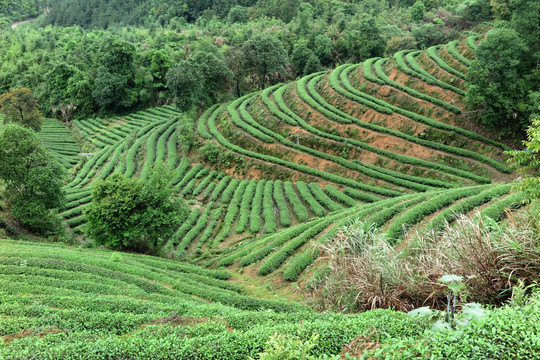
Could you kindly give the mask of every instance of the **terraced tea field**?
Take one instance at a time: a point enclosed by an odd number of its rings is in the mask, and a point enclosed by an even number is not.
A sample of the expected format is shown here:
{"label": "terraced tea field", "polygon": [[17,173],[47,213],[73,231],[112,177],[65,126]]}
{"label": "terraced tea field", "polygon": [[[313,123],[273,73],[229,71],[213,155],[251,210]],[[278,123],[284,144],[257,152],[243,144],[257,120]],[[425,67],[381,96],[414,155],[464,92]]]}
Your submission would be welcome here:
{"label": "terraced tea field", "polygon": [[[342,226],[354,219],[362,219],[376,224],[399,247],[417,232],[436,230],[461,213],[467,214],[479,208],[485,214],[498,219],[506,208],[520,206],[522,194],[512,194],[510,183],[514,177],[505,163],[504,151],[509,147],[476,132],[467,120],[462,99],[466,91],[463,79],[474,53],[478,34],[445,45],[431,47],[424,51],[400,51],[390,58],[372,58],[360,64],[344,64],[331,71],[312,74],[292,83],[277,85],[224,104],[216,104],[201,115],[194,126],[198,139],[195,148],[186,153],[181,132],[190,120],[169,105],[111,119],[94,118],[73,122],[70,130],[56,120],[47,119],[39,136],[73,175],[65,188],[68,204],[61,214],[73,231],[82,233],[86,222],[85,210],[91,199],[91,184],[114,173],[146,179],[155,163],[164,162],[172,172],[170,187],[187,199],[192,211],[187,220],[164,245],[167,251],[179,259],[191,259],[207,267],[229,267],[255,275],[276,277],[288,281],[304,280],[311,272],[306,270],[319,256],[317,244],[330,240]],[[211,143],[227,160],[220,161],[202,156],[197,149]]]}
{"label": "terraced tea field", "polygon": [[380,311],[363,315],[315,314],[300,304],[245,296],[243,288],[226,281],[231,275],[225,270],[210,270],[160,258],[100,250],[80,249],[40,243],[0,240],[0,359],[54,358],[59,359],[211,359],[245,359],[262,351],[266,340],[275,332],[307,337],[325,330],[333,333],[319,343],[315,351],[320,354],[339,354],[342,344],[353,340],[359,334],[373,327],[389,335],[402,333],[419,336],[424,328],[419,321],[391,311]]}

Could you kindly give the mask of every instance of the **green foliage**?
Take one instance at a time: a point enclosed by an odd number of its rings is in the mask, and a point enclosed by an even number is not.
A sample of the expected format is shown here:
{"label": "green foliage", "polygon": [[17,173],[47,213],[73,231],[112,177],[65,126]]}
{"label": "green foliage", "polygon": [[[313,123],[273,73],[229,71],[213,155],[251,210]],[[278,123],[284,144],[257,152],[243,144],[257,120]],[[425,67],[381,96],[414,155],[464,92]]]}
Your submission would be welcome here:
{"label": "green foliage", "polygon": [[426,8],[423,2],[418,0],[414,4],[410,9],[410,17],[413,22],[418,22],[422,21],[424,17],[424,13]]}
{"label": "green foliage", "polygon": [[274,333],[266,343],[264,352],[258,354],[258,359],[263,360],[316,360],[315,356],[310,355],[311,350],[315,347],[319,338],[319,334],[313,334],[311,338],[305,341],[286,334],[280,334]]}
{"label": "green foliage", "polygon": [[501,28],[489,31],[484,39],[478,46],[476,52],[476,58],[471,64],[466,76],[468,90],[465,100],[469,108],[480,111],[479,116],[482,123],[492,128],[501,128],[510,130],[523,128],[527,124],[528,116],[526,110],[526,85],[521,73],[523,69],[522,61],[527,49],[515,30]]}
{"label": "green foliage", "polygon": [[146,182],[135,179],[128,179],[118,174],[114,174],[106,180],[96,183],[92,191],[92,202],[87,211],[88,223],[85,231],[87,236],[94,239],[98,243],[117,249],[127,249],[139,251],[157,251],[174,232],[174,226],[182,223],[186,219],[187,211],[180,198],[171,199],[171,190],[167,185],[171,175],[166,173],[164,165],[157,165],[149,176]]}
{"label": "green foliage", "polygon": [[515,150],[508,153],[513,157],[513,167],[522,175],[523,179],[517,184],[516,189],[518,191],[524,191],[528,196],[528,201],[540,197],[540,160],[539,156],[540,152],[540,119],[537,115],[533,115],[531,125],[527,131],[527,140],[523,140],[524,150]]}
{"label": "green foliage", "polygon": [[18,124],[39,132],[43,123],[43,118],[38,108],[38,104],[31,91],[26,88],[21,88],[19,89],[15,89],[10,92],[2,94],[0,97],[0,112],[5,113],[4,124],[10,122]]}
{"label": "green foliage", "polygon": [[0,178],[6,185],[4,197],[6,201],[10,206],[13,217],[30,230],[43,235],[49,235],[60,231],[59,220],[50,210],[62,208],[65,204],[64,194],[62,190],[62,182],[65,171],[61,164],[56,161],[52,153],[47,150],[34,131],[14,124],[10,124],[4,127],[0,134]]}
{"label": "green foliage", "polygon": [[245,42],[242,49],[245,57],[245,64],[247,69],[256,76],[256,83],[260,89],[268,85],[273,85],[285,74],[285,68],[288,64],[288,57],[282,43],[275,36],[264,34],[255,34],[252,38]]}
{"label": "green foliage", "polygon": [[379,359],[388,358],[405,359],[446,358],[457,358],[478,359],[482,358],[513,359],[531,359],[540,351],[540,347],[534,335],[540,330],[536,319],[539,308],[538,292],[536,292],[525,305],[507,305],[502,308],[486,311],[485,315],[455,330],[448,329],[435,332],[430,332],[420,339],[410,339],[405,341],[393,340],[388,344],[372,351],[364,352],[364,356]]}
{"label": "green foliage", "polygon": [[175,97],[175,103],[179,110],[186,111],[192,108],[197,103],[203,89],[203,77],[200,68],[194,63],[184,60],[182,60],[173,66],[167,73],[166,77],[167,83],[167,87]]}

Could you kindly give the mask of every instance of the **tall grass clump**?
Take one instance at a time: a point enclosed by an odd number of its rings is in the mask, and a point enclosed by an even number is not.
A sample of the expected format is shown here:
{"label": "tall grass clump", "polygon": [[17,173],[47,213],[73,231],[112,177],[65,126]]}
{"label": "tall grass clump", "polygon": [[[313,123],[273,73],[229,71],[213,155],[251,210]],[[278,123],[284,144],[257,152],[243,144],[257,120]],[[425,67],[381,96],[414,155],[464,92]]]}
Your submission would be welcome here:
{"label": "tall grass clump", "polygon": [[377,308],[393,308],[404,312],[425,305],[443,309],[445,302],[444,289],[438,281],[443,275],[452,274],[462,276],[466,286],[463,296],[465,300],[500,305],[510,297],[512,288],[518,283],[531,284],[540,281],[540,211],[529,209],[509,216],[503,224],[488,218],[482,218],[478,213],[472,217],[460,216],[453,225],[446,224],[441,232],[419,235],[409,241],[402,250],[395,248],[387,238],[373,224],[357,221],[343,227],[333,240],[321,245],[322,256],[319,261],[328,261],[328,270],[316,281],[311,281],[311,288],[318,307],[352,311],[366,310]]}

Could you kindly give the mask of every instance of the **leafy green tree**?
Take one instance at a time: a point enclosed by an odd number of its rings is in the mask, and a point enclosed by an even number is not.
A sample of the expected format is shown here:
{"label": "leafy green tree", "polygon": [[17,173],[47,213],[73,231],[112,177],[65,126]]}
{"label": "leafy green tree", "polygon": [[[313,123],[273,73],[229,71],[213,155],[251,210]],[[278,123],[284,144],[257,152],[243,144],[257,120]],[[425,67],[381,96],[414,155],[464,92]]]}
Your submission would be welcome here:
{"label": "leafy green tree", "polygon": [[491,9],[493,16],[496,20],[510,20],[511,14],[511,12],[509,4],[509,0],[490,0]]}
{"label": "leafy green tree", "polygon": [[237,6],[232,7],[229,12],[227,16],[227,19],[229,23],[244,23],[248,21],[249,17],[247,10],[245,7],[239,5],[235,5]]}
{"label": "leafy green tree", "polygon": [[0,111],[6,114],[4,121],[4,123],[13,122],[32,129],[36,131],[40,130],[43,122],[43,118],[38,108],[38,104],[31,91],[25,87],[20,89],[14,89],[13,91],[0,95]]}
{"label": "leafy green tree", "polygon": [[291,60],[297,74],[302,75],[304,72],[304,68],[305,68],[309,58],[313,53],[308,47],[308,41],[304,39],[301,39],[294,44],[293,50],[291,56]]}
{"label": "leafy green tree", "polygon": [[85,232],[88,237],[94,239],[97,243],[116,249],[130,250],[155,253],[172,234],[177,227],[185,220],[188,210],[181,198],[174,198],[168,185],[170,174],[164,165],[160,163],[154,169],[146,182],[132,178],[126,178],[119,174],[114,174],[107,179],[96,183],[92,190],[92,201],[87,211],[88,220]]}
{"label": "leafy green tree", "polygon": [[411,21],[416,22],[420,22],[422,21],[424,17],[424,13],[426,8],[423,2],[421,1],[416,1],[410,10],[410,15]]}
{"label": "leafy green tree", "polygon": [[528,48],[528,57],[525,59],[530,63],[532,67],[538,66],[540,59],[540,2],[535,0],[511,0],[509,5],[513,8],[511,22],[513,27],[518,33]]}
{"label": "leafy green tree", "polygon": [[200,68],[197,64],[185,60],[181,60],[168,71],[166,77],[167,87],[174,96],[176,106],[182,111],[188,110],[194,106],[200,98],[203,90],[203,76]]}
{"label": "leafy green tree", "polygon": [[332,55],[333,46],[332,41],[327,35],[323,34],[318,34],[315,38],[313,51],[320,61],[322,65],[326,66],[330,66],[333,60]]}
{"label": "leafy green tree", "polygon": [[228,91],[232,79],[234,75],[225,62],[220,59],[214,54],[207,52],[195,52],[188,60],[194,67],[199,67],[202,77],[202,89],[201,96],[206,103],[215,103],[217,100],[220,94]]}
{"label": "leafy green tree", "polygon": [[95,81],[95,88],[92,94],[102,109],[116,110],[118,108],[128,108],[134,104],[137,100],[137,90],[135,86],[135,67],[134,63],[135,51],[135,47],[129,42],[114,37],[110,37],[105,39],[100,49],[102,66],[99,67]]}
{"label": "leafy green tree", "polygon": [[24,226],[30,230],[43,235],[49,235],[59,230],[60,224],[58,217],[51,210],[60,208],[64,205],[65,201],[62,189],[62,179],[65,174],[65,170],[45,147],[34,131],[15,124],[8,124],[0,134],[0,178],[6,185],[5,195],[13,216]]}
{"label": "leafy green tree", "polygon": [[486,37],[478,46],[476,52],[476,58],[471,64],[466,76],[468,90],[465,101],[469,108],[479,112],[480,119],[485,125],[495,128],[515,129],[526,125],[528,118],[528,114],[524,113],[527,108],[525,83],[521,75],[523,57],[527,49],[515,31],[510,29],[501,28],[492,30],[487,33]]}
{"label": "leafy green tree", "polygon": [[315,54],[311,53],[307,61],[305,67],[304,65],[303,74],[304,76],[307,75],[320,71],[323,69],[321,64],[318,58]]}
{"label": "leafy green tree", "polygon": [[281,41],[272,35],[261,33],[263,34],[256,34],[243,44],[243,50],[247,69],[254,77],[254,83],[263,88],[269,84],[271,85],[276,83],[286,75],[286,68],[289,63],[287,53]]}

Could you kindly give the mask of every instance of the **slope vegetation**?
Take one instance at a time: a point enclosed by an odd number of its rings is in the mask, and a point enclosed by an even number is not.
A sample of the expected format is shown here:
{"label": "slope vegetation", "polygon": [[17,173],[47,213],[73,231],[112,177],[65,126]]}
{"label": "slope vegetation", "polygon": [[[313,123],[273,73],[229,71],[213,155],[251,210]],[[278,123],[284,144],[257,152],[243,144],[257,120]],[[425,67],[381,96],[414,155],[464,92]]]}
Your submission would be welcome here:
{"label": "slope vegetation", "polygon": [[[74,129],[93,151],[77,165],[73,179],[66,187],[68,206],[61,214],[73,231],[82,232],[86,221],[85,209],[89,203],[92,183],[115,173],[145,178],[156,162],[165,162],[173,172],[170,186],[189,201],[192,211],[186,223],[177,229],[165,246],[168,253],[178,258],[193,258],[205,266],[247,268],[247,274],[271,275],[287,280],[297,280],[318,256],[317,244],[331,239],[342,225],[357,217],[375,223],[400,247],[416,231],[435,230],[461,213],[468,213],[480,207],[485,214],[498,219],[506,208],[520,205],[521,194],[512,194],[509,183],[514,176],[505,164],[504,152],[508,147],[477,132],[467,119],[462,100],[466,90],[463,79],[474,53],[477,35],[471,35],[459,41],[421,51],[400,51],[390,58],[372,58],[361,64],[343,65],[332,71],[312,74],[293,83],[277,85],[210,108],[197,121],[195,127],[199,145],[213,145],[227,160],[206,159],[196,151],[181,152],[185,117],[172,106],[150,109],[120,118],[75,120]],[[74,144],[68,135],[59,140],[62,127],[51,120],[46,123],[44,138],[66,166],[77,162]]]}

